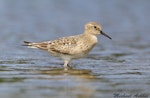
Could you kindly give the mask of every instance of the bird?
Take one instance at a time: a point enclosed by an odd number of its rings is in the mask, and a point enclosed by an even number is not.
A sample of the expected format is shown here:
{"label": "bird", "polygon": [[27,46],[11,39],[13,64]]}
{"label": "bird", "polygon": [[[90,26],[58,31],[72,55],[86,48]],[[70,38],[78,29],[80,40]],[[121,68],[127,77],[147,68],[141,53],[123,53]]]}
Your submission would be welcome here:
{"label": "bird", "polygon": [[102,31],[102,29],[101,25],[96,22],[89,22],[85,24],[84,28],[84,32],[81,34],[76,35],[72,36],[62,37],[55,40],[46,41],[42,42],[32,42],[24,41],[24,46],[28,46],[28,48],[32,48],[41,49],[49,52],[50,54],[50,55],[61,58],[64,62],[64,70],[67,71],[69,66],[68,64],[72,61],[70,60],[82,58],[86,56],[93,48],[98,42],[98,40],[97,36],[101,34],[110,39],[112,39],[112,38]]}

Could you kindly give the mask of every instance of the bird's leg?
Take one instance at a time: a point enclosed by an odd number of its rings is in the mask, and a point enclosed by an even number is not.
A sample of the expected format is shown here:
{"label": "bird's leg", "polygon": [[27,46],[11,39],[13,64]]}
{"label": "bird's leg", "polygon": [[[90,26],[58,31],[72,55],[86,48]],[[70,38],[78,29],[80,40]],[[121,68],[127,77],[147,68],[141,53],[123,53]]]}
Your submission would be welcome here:
{"label": "bird's leg", "polygon": [[69,60],[65,60],[64,63],[64,71],[67,71],[68,69]]}

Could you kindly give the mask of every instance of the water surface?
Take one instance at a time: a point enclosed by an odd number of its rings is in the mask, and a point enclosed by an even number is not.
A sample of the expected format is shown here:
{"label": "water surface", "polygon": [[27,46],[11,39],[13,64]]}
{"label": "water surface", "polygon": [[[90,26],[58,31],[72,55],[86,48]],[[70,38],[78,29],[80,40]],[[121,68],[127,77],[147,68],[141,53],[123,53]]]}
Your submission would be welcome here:
{"label": "water surface", "polygon": [[[141,95],[142,96],[137,98],[146,98],[150,97],[149,93],[150,89],[150,42],[149,18],[150,14],[149,10],[150,8],[148,0],[104,0],[106,1],[98,0],[91,1],[87,0],[63,0],[65,1],[47,0],[42,1],[40,0],[0,0],[0,64],[0,96],[4,98],[33,98],[33,96],[37,98],[63,98],[87,98],[115,98],[115,94],[130,96],[134,98]],[[79,33],[83,32],[84,24],[90,21],[96,21],[102,24],[103,30],[114,39],[110,40],[102,36],[99,36],[99,43],[86,58],[75,60],[70,64],[71,68],[68,73],[64,73],[62,60],[52,57],[45,51],[29,49],[21,45],[24,40],[31,41],[41,41],[52,40],[60,37],[79,34]]]}

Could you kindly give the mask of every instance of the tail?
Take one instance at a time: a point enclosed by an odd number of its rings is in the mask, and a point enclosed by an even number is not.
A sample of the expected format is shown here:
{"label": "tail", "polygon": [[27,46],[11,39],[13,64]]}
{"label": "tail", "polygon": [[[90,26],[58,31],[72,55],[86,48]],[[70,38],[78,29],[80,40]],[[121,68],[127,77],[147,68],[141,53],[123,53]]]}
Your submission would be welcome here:
{"label": "tail", "polygon": [[49,43],[45,42],[34,43],[26,41],[25,40],[23,46],[28,46],[28,48],[33,48],[45,50],[48,50],[47,46],[48,44]]}

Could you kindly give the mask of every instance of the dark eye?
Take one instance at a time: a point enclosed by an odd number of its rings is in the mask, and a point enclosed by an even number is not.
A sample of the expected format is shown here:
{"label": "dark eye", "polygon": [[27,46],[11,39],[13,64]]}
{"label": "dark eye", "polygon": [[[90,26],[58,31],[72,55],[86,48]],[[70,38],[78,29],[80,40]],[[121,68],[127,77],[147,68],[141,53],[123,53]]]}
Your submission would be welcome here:
{"label": "dark eye", "polygon": [[95,29],[98,27],[94,26]]}

